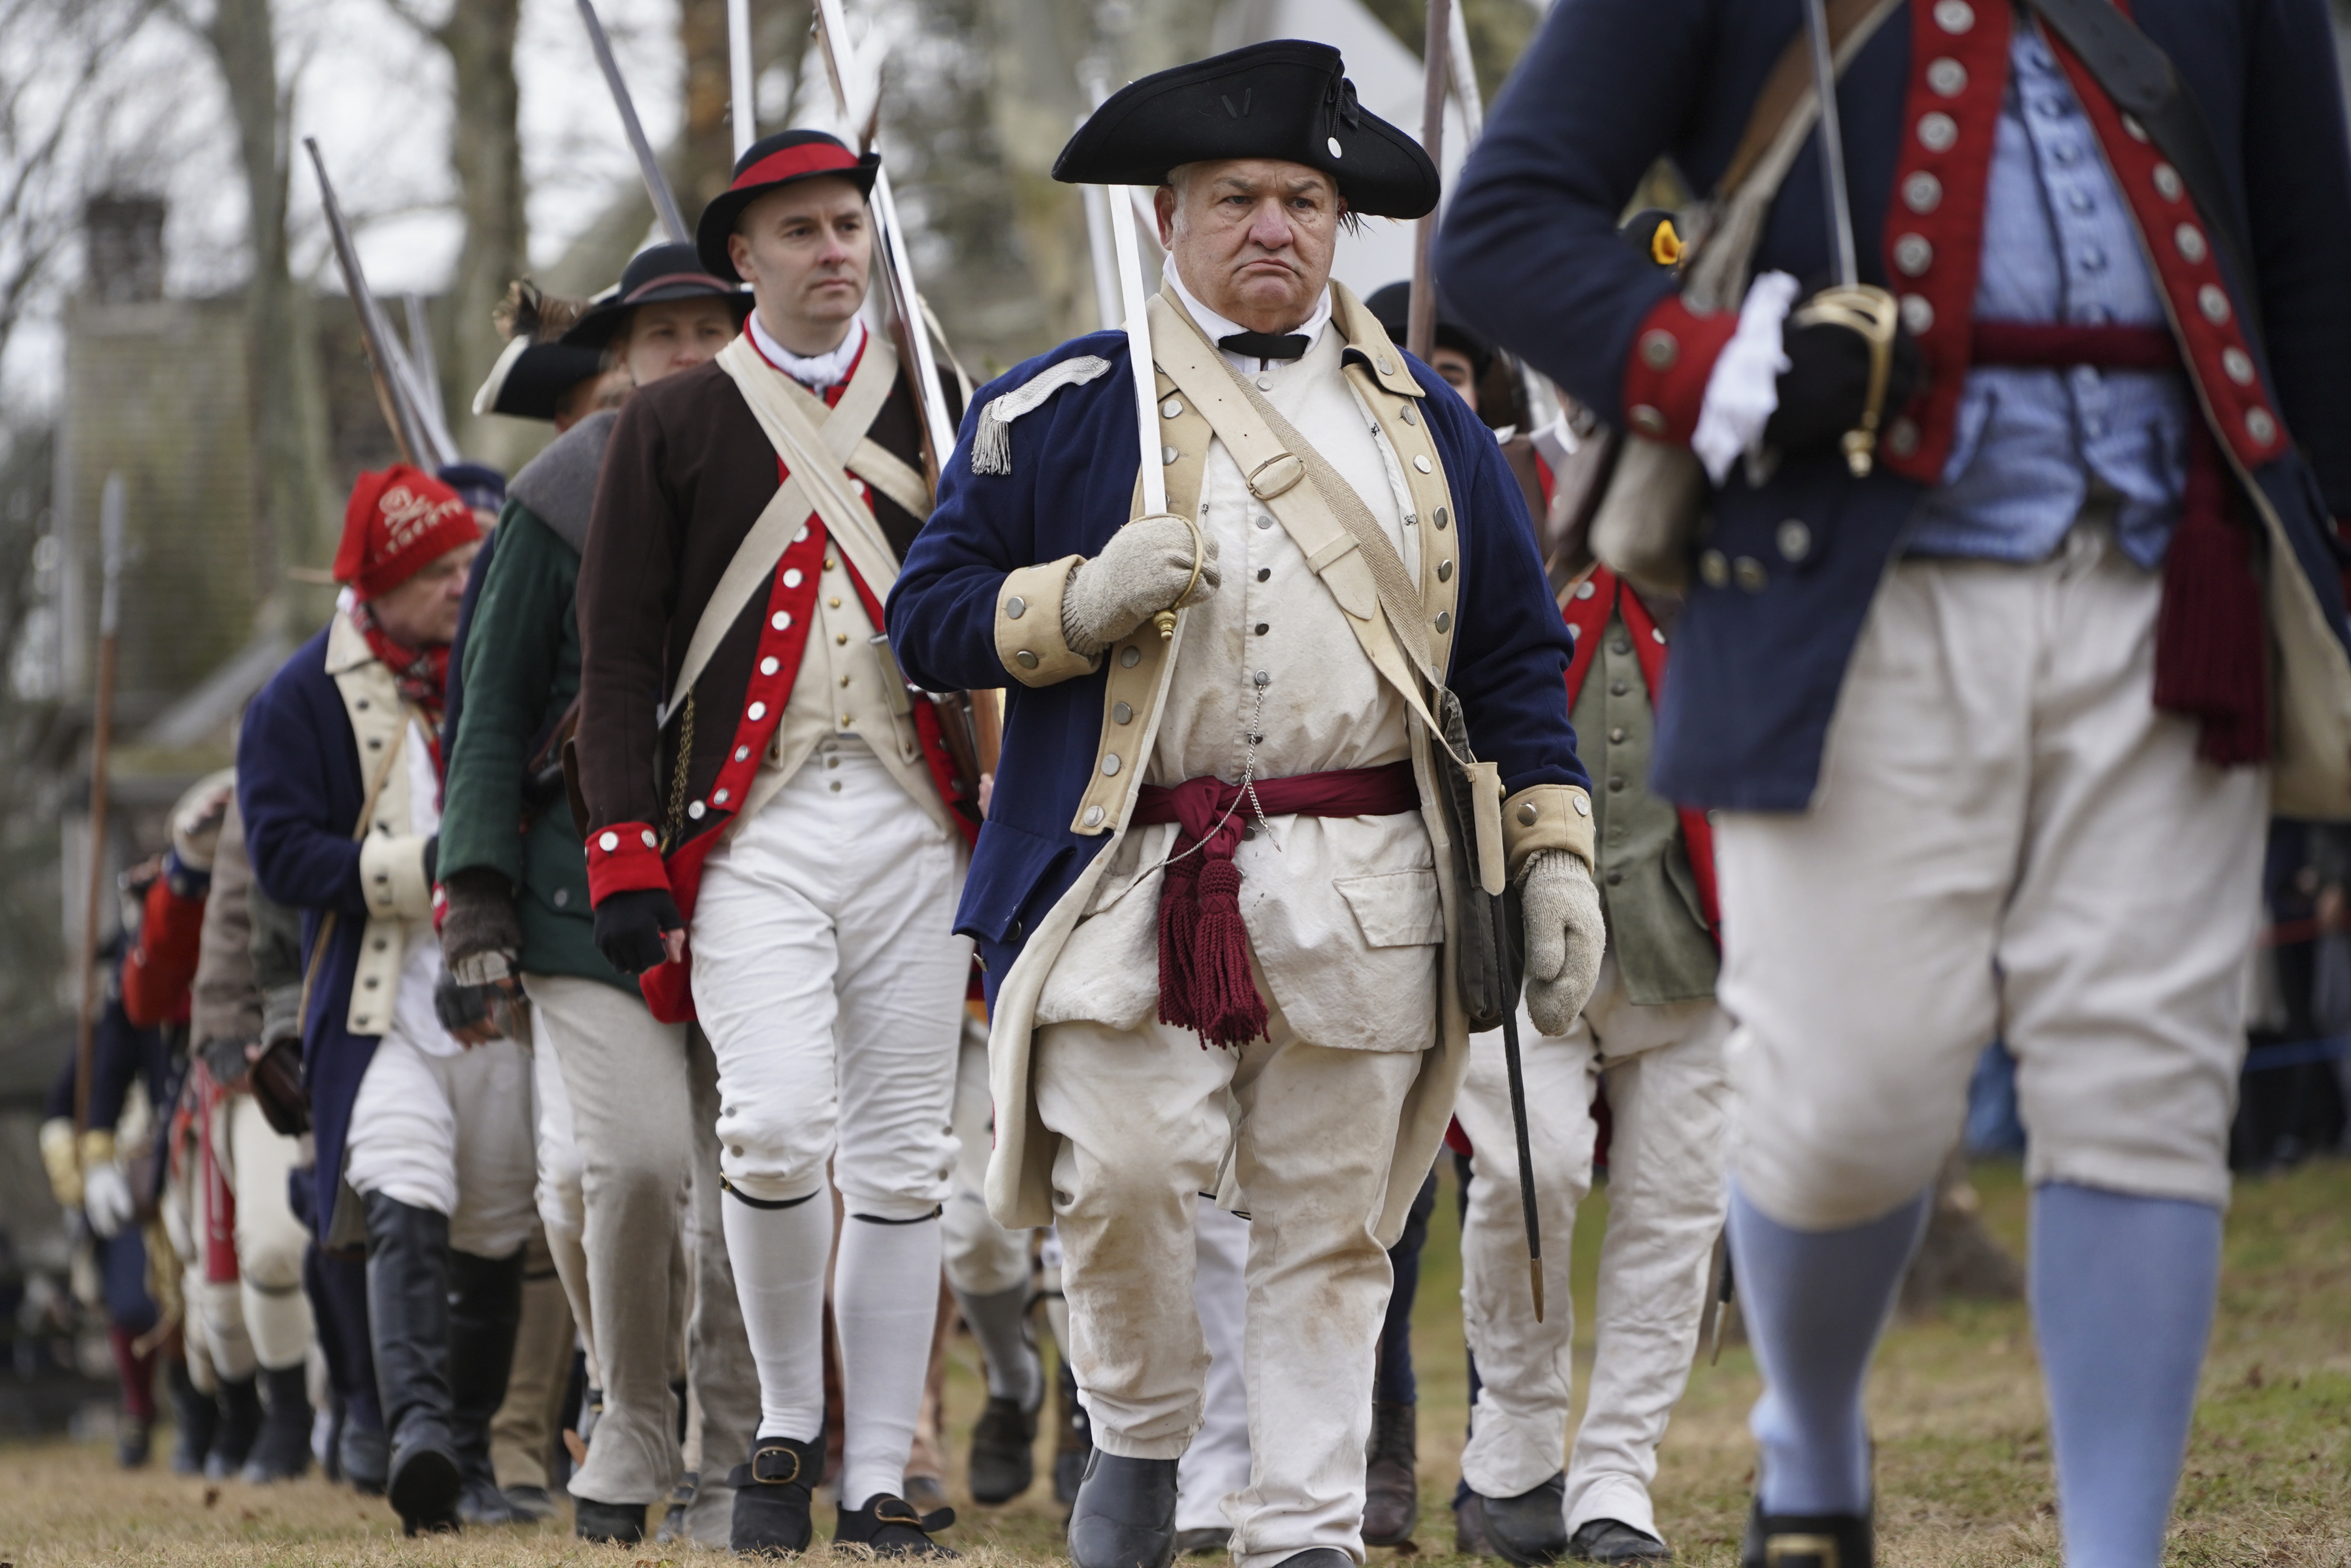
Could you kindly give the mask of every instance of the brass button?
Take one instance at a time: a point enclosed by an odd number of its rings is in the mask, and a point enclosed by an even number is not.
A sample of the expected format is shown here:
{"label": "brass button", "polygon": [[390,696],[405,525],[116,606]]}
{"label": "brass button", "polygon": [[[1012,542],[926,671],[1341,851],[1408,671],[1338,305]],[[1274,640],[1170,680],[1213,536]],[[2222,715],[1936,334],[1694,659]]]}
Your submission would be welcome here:
{"label": "brass button", "polygon": [[1719,589],[1727,585],[1729,578],[1729,567],[1727,556],[1720,549],[1709,549],[1701,553],[1699,560],[1699,576],[1708,586]]}
{"label": "brass button", "polygon": [[840,609],[842,601],[839,596],[833,596],[829,598],[828,603],[831,608]]}
{"label": "brass button", "polygon": [[1734,578],[1740,588],[1750,593],[1759,592],[1767,585],[1768,574],[1761,562],[1754,558],[1742,556],[1733,562],[1732,570]]}
{"label": "brass button", "polygon": [[[836,633],[836,645],[845,645],[848,640],[847,633]],[[847,678],[844,677],[844,685]]]}
{"label": "brass button", "polygon": [[829,571],[836,569],[837,562],[834,559],[828,557],[824,561],[823,566],[824,570]]}

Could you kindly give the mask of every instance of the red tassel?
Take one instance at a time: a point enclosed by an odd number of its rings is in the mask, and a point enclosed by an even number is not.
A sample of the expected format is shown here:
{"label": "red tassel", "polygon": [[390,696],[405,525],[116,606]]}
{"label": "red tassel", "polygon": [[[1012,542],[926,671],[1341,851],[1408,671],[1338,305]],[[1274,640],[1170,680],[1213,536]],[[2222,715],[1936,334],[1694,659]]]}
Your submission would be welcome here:
{"label": "red tassel", "polygon": [[1247,931],[1237,903],[1241,873],[1230,860],[1212,860],[1203,866],[1198,876],[1198,922],[1196,934],[1194,989],[1196,1025],[1205,1039],[1220,1046],[1237,1046],[1265,1035],[1270,1014],[1249,972]]}
{"label": "red tassel", "polygon": [[1198,1028],[1195,999],[1197,956],[1196,945],[1199,909],[1197,892],[1200,856],[1194,854],[1167,866],[1158,909],[1160,998],[1159,1021],[1179,1028]]}
{"label": "red tassel", "polygon": [[2157,707],[2199,721],[2199,755],[2221,767],[2265,762],[2271,755],[2267,656],[2261,585],[2253,569],[2251,533],[2228,506],[2226,481],[2210,435],[2199,427],[2191,454],[2186,496],[2166,560],[2156,640],[2154,700]]}

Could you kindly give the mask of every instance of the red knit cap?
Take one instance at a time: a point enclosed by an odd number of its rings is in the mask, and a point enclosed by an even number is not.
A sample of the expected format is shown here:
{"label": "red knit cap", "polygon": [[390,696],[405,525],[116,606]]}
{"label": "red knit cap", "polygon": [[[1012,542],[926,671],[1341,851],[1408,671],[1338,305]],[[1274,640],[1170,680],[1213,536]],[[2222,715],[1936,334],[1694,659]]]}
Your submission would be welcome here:
{"label": "red knit cap", "polygon": [[480,538],[480,530],[465,501],[449,486],[410,465],[396,465],[385,470],[360,474],[349,502],[343,535],[332,565],[335,580],[350,585],[361,600],[372,599],[400,585],[436,558]]}

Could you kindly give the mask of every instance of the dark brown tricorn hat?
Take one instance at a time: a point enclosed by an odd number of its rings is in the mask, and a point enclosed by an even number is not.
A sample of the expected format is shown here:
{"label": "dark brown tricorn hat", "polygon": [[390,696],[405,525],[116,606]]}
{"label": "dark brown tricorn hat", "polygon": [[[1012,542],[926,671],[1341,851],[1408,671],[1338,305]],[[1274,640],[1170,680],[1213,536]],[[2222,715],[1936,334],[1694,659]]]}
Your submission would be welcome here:
{"label": "dark brown tricorn hat", "polygon": [[1273,40],[1159,72],[1132,82],[1105,100],[1066,143],[1051,172],[1063,183],[1164,184],[1171,169],[1201,161],[1266,157],[1301,163],[1331,176],[1353,213],[1409,220],[1434,209],[1440,192],[1439,173],[1416,139],[1361,108],[1338,49],[1300,40]]}

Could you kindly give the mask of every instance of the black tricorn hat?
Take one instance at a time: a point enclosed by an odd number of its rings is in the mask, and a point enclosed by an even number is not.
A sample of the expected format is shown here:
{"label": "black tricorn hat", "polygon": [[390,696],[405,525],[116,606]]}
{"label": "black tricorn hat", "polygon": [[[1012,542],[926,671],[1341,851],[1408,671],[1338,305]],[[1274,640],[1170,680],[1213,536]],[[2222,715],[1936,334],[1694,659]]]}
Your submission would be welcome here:
{"label": "black tricorn hat", "polygon": [[1207,160],[1268,158],[1301,163],[1331,176],[1352,212],[1367,215],[1416,219],[1435,208],[1440,191],[1439,173],[1416,139],[1362,109],[1336,47],[1301,40],[1273,40],[1140,78],[1107,99],[1065,144],[1051,172],[1062,183],[1156,185],[1176,166]]}
{"label": "black tricorn hat", "polygon": [[[1439,288],[1435,335],[1437,346],[1452,348],[1469,358],[1475,371],[1482,377],[1493,361],[1495,350],[1491,342],[1459,321]],[[1400,348],[1405,344],[1407,334],[1412,284],[1401,280],[1378,288],[1363,301],[1365,308]]]}
{"label": "black tricorn hat", "polygon": [[560,345],[601,352],[629,316],[638,306],[701,296],[721,298],[727,304],[738,327],[754,305],[751,294],[736,283],[708,272],[695,246],[678,242],[651,246],[630,260],[618,285],[593,298],[585,313],[559,339]]}
{"label": "black tricorn hat", "polygon": [[550,422],[558,416],[564,395],[581,382],[596,378],[603,369],[601,350],[557,342],[536,342],[518,337],[509,341],[471,404],[475,415],[491,413]]}
{"label": "black tricorn hat", "polygon": [[835,136],[814,130],[789,130],[758,140],[737,159],[730,188],[709,203],[696,223],[696,244],[704,267],[715,275],[734,277],[727,242],[744,208],[763,194],[792,183],[819,177],[843,177],[869,196],[880,162],[878,152],[857,155]]}

